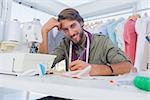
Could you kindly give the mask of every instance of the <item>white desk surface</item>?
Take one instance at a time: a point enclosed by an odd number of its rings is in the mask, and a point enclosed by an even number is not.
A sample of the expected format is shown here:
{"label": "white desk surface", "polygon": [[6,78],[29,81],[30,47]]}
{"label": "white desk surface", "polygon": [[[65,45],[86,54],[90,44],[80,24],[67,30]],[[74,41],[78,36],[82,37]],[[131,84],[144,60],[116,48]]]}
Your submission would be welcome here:
{"label": "white desk surface", "polygon": [[[39,76],[29,77],[19,77],[15,76],[5,75],[0,74],[0,87],[13,89],[27,91],[38,92],[36,93],[46,94],[51,96],[55,96],[60,97],[73,99],[90,100],[100,100],[100,99],[104,100],[108,100],[112,99],[113,100],[150,100],[150,92],[146,92],[138,89],[135,87],[131,85],[116,85],[115,81],[114,80],[116,80],[116,76],[107,77],[105,78],[101,77],[98,79],[93,80],[89,79],[79,79],[67,78],[62,76],[56,75],[47,75],[42,78],[38,77]],[[112,84],[109,79],[113,79],[113,82]]]}

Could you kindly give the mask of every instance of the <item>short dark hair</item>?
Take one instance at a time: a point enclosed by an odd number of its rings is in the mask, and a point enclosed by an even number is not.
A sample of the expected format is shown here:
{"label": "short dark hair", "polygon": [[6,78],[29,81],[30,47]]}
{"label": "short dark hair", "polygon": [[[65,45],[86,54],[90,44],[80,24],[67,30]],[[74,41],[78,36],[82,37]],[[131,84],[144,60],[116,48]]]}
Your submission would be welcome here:
{"label": "short dark hair", "polygon": [[78,11],[72,8],[68,8],[63,10],[59,13],[58,17],[58,21],[66,19],[71,20],[77,20],[79,22],[84,22],[83,18],[81,17]]}

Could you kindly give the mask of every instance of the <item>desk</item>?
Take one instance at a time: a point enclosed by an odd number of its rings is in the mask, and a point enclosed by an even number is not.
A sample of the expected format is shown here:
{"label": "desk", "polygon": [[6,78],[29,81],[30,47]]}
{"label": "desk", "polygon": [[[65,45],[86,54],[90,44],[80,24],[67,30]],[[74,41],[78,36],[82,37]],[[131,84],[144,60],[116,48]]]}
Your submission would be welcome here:
{"label": "desk", "polygon": [[52,96],[67,98],[73,99],[90,100],[101,100],[99,99],[106,100],[111,100],[109,99],[116,100],[150,100],[150,96],[149,92],[147,92],[140,90],[133,86],[117,86],[109,83],[108,80],[98,80],[83,79],[79,79],[67,78],[62,76],[56,75],[47,75],[42,78],[38,77],[39,76],[29,77],[21,77],[6,75],[0,75],[0,87],[13,89],[26,91],[30,91],[38,93],[46,94]]}

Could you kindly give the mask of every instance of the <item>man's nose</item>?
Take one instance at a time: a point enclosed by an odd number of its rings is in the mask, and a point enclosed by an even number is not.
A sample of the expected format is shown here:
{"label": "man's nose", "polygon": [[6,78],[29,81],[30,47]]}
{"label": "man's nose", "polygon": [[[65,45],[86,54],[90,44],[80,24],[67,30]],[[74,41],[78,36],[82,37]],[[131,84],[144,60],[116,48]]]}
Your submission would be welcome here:
{"label": "man's nose", "polygon": [[70,28],[68,28],[68,31],[70,35],[73,35],[73,30]]}
{"label": "man's nose", "polygon": [[72,29],[68,29],[68,32],[71,38],[74,34],[74,33]]}
{"label": "man's nose", "polygon": [[74,34],[70,36],[70,38],[74,38],[75,36],[79,34],[80,33],[74,33]]}

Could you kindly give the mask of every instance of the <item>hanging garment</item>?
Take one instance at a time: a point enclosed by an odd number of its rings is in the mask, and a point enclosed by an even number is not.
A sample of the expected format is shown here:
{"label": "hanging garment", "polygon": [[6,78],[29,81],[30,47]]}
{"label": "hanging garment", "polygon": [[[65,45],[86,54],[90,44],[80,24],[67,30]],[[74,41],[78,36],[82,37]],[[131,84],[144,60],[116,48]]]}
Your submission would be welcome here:
{"label": "hanging garment", "polygon": [[[51,30],[50,32],[49,30],[48,37],[48,52],[51,53],[59,44],[64,36],[64,34],[61,30],[61,32],[59,31]],[[57,32],[58,33],[53,33],[53,32]]]}
{"label": "hanging garment", "polygon": [[88,31],[88,32],[92,32],[93,31],[91,25],[88,23],[87,22],[84,26],[84,29]]}
{"label": "hanging garment", "polygon": [[124,31],[124,25],[126,21],[124,19],[122,22],[118,23],[118,24],[115,29],[116,36],[116,40],[118,44],[118,47],[123,51],[125,51],[125,47],[123,35]]}
{"label": "hanging garment", "polygon": [[[148,39],[144,38],[146,39],[144,47],[144,52],[140,66],[140,70],[145,70],[149,69],[150,71],[150,43],[146,40]],[[145,37],[148,35],[150,35],[150,17],[146,18],[148,19],[147,31],[146,29],[147,33]]]}
{"label": "hanging garment", "polygon": [[130,18],[130,20],[129,18],[125,24],[124,28],[124,32],[123,36],[124,36],[125,49],[125,53],[132,61],[134,65],[135,60],[136,46],[137,38],[137,34],[135,30],[135,23],[137,19],[138,18]]}
{"label": "hanging garment", "polygon": [[150,70],[150,43],[147,41],[145,41],[144,49],[144,53],[142,59],[141,63],[142,62],[140,65],[140,69],[139,67],[140,71],[143,71]]}
{"label": "hanging garment", "polygon": [[96,26],[95,30],[94,28],[94,33],[99,34],[108,35],[107,29],[107,25],[111,22],[105,22],[107,23],[102,23]]}
{"label": "hanging garment", "polygon": [[145,37],[147,33],[148,19],[149,18],[144,17],[146,18],[141,18],[137,19],[135,26],[135,28],[137,35],[137,40],[136,49],[135,62],[134,67],[136,67],[138,71],[139,71],[139,70],[141,66],[140,66],[142,63],[143,56],[144,52],[144,48],[146,41]]}
{"label": "hanging garment", "polygon": [[119,19],[115,21],[115,20],[111,23],[107,25],[107,31],[110,38],[114,44],[115,45],[117,46],[116,37],[115,29],[118,23],[122,22],[124,19],[125,18],[119,18]]}

